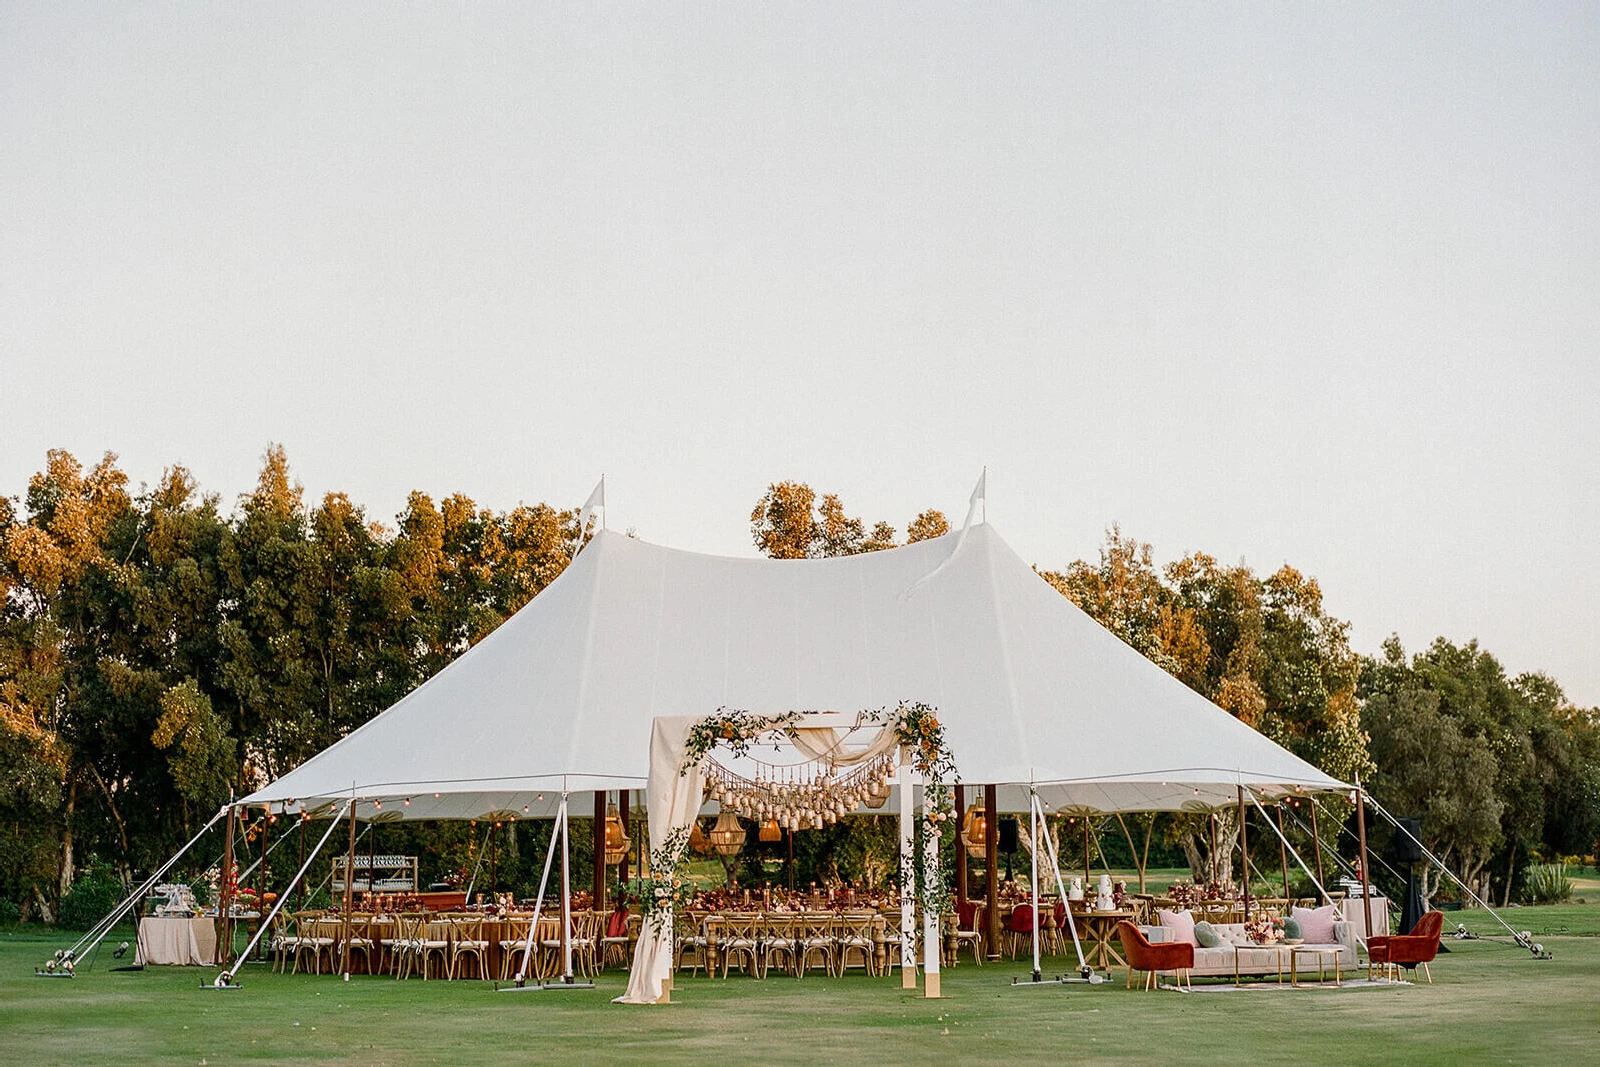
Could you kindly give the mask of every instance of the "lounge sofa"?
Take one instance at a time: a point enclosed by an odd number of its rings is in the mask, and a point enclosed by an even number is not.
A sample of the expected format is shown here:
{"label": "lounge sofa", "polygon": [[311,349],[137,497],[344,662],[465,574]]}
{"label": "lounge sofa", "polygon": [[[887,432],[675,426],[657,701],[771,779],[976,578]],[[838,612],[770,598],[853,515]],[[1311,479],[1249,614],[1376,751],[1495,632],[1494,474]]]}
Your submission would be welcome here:
{"label": "lounge sofa", "polygon": [[[1237,948],[1237,973],[1241,975],[1278,975],[1280,968],[1280,953],[1278,949],[1258,947],[1246,937],[1244,924],[1212,924],[1224,944],[1215,948],[1195,947],[1193,968],[1190,973],[1193,977],[1231,977],[1235,975]],[[1338,966],[1341,974],[1350,974],[1357,969],[1357,948],[1351,925],[1344,921],[1334,921],[1336,944],[1314,945],[1308,942],[1300,948],[1338,948]],[[1140,928],[1152,945],[1172,941],[1174,930],[1161,926],[1145,926]],[[1295,961],[1302,974],[1317,971],[1318,957],[1305,952]],[[1291,971],[1287,951],[1282,956],[1282,973],[1287,976]],[[1331,958],[1324,963],[1332,971]]]}

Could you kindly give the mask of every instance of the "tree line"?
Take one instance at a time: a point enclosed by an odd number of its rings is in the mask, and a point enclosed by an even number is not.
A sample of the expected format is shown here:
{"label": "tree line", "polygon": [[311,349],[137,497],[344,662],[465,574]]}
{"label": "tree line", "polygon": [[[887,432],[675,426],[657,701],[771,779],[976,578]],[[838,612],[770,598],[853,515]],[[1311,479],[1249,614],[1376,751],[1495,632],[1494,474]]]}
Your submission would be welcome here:
{"label": "tree line", "polygon": [[[19,497],[0,499],[0,902],[13,912],[50,918],[89,856],[125,874],[157,866],[230,796],[281,775],[385,709],[495,628],[559,575],[582,537],[577,510],[540,503],[496,511],[457,493],[439,501],[415,491],[391,525],[373,520],[343,492],[305,502],[281,446],[267,450],[256,486],[227,508],[178,465],[136,492],[110,453],[88,468],[65,451],[52,451]],[[1352,653],[1345,623],[1325,613],[1318,583],[1287,566],[1267,576],[1196,553],[1158,568],[1151,549],[1113,528],[1096,558],[1039,574],[1133,647],[1221,706],[1339,779],[1361,776],[1392,811],[1423,816],[1427,841],[1474,884],[1510,890],[1522,865],[1541,857],[1592,851],[1600,813],[1600,748],[1594,711],[1573,708],[1553,681],[1539,674],[1509,678],[1488,652],[1442,640],[1409,659],[1394,641],[1375,659]],[[750,515],[753,544],[772,558],[813,558],[887,549],[901,542],[896,527],[851,516],[839,497],[790,481],[771,484]],[[1226,875],[1228,856],[1209,854],[1209,836],[1195,818],[1175,817],[1161,824],[1166,845],[1182,850],[1194,870]],[[946,517],[930,508],[906,522],[906,543],[948,533]]]}

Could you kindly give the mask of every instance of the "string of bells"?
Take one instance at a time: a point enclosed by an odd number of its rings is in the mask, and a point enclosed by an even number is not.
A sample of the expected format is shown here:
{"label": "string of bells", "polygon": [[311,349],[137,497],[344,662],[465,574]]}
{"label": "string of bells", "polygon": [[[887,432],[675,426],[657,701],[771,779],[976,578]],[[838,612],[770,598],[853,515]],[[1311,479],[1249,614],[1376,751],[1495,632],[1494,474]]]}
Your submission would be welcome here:
{"label": "string of bells", "polygon": [[758,764],[753,778],[738,774],[712,759],[707,769],[706,797],[717,801],[724,810],[752,820],[775,820],[784,830],[822,829],[861,807],[881,808],[888,798],[898,769],[891,755],[886,754],[841,774],[833,765],[820,761],[788,767]]}

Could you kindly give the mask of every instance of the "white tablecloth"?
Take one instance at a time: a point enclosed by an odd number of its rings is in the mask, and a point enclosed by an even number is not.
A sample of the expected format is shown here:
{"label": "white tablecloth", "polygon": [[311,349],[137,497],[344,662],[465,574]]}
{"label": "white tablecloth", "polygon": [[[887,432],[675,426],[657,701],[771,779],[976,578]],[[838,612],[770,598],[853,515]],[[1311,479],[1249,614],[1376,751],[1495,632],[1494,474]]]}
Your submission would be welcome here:
{"label": "white tablecloth", "polygon": [[213,965],[216,961],[216,941],[215,920],[210,918],[148,917],[139,921],[136,963],[156,965]]}
{"label": "white tablecloth", "polygon": [[[1343,911],[1353,933],[1359,939],[1365,942],[1366,932],[1365,905],[1361,897],[1352,897],[1343,902]],[[1374,934],[1389,934],[1391,930],[1389,920],[1389,912],[1390,902],[1383,896],[1375,893],[1370,900],[1373,930]]]}

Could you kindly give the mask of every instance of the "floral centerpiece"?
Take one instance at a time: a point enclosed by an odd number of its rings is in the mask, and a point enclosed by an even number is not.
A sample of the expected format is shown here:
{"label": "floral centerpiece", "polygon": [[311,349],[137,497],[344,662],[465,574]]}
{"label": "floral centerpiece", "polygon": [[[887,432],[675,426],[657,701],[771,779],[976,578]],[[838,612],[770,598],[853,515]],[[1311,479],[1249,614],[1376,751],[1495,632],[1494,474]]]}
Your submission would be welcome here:
{"label": "floral centerpiece", "polygon": [[1244,923],[1246,936],[1254,943],[1265,946],[1275,945],[1284,938],[1284,929],[1281,921],[1262,914]]}

